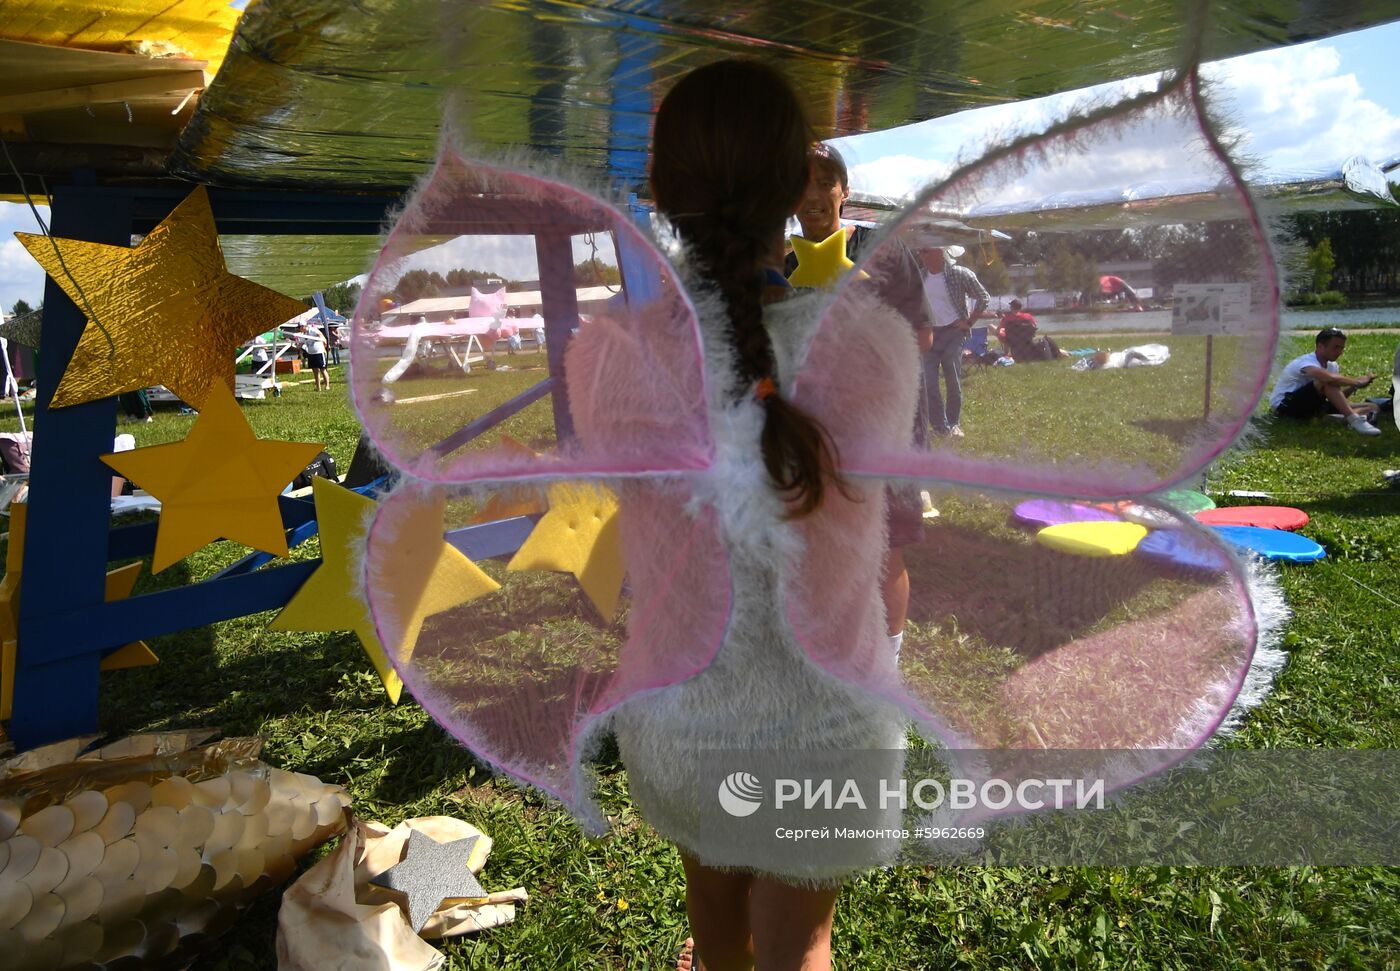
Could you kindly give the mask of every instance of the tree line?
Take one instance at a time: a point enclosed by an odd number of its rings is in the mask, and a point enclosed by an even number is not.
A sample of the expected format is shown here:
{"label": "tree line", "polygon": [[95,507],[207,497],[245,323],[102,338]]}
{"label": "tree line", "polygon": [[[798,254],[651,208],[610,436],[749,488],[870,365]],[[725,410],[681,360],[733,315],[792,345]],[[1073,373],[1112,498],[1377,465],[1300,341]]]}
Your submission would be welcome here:
{"label": "tree line", "polygon": [[[518,292],[536,289],[537,282],[514,280],[499,272],[466,268],[456,268],[444,274],[423,269],[414,269],[403,274],[392,289],[376,295],[376,300],[387,298],[399,304],[409,303],[415,300],[436,297],[448,290],[460,291],[485,279],[503,280],[508,291]],[[620,286],[621,274],[617,266],[590,259],[575,264],[576,286]]]}
{"label": "tree line", "polygon": [[1339,291],[1349,295],[1393,295],[1400,292],[1400,210],[1363,210],[1297,213],[1284,218],[1285,231],[1306,250],[1303,259],[1306,269],[1300,281],[1295,279],[1296,289],[1314,292]]}
{"label": "tree line", "polygon": [[[1013,233],[1010,239],[972,248],[962,260],[975,270],[984,286],[993,294],[1016,293],[1023,297],[1033,289],[1046,289],[1061,293],[1096,294],[1106,264],[1146,261],[1153,263],[1153,280],[1159,287],[1181,282],[1216,282],[1239,278],[1245,271],[1253,229],[1243,221],[1217,221],[1066,233],[1029,230]],[[1010,266],[1030,268],[1013,279]]]}

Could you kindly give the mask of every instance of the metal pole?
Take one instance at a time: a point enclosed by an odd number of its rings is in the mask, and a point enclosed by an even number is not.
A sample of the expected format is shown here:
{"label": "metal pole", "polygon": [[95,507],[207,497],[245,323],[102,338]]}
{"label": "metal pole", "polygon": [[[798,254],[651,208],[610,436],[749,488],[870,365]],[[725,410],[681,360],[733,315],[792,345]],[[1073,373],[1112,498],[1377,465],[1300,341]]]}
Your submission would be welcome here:
{"label": "metal pole", "polygon": [[1204,417],[1209,418],[1211,411],[1213,335],[1207,335],[1206,350],[1205,377]]}

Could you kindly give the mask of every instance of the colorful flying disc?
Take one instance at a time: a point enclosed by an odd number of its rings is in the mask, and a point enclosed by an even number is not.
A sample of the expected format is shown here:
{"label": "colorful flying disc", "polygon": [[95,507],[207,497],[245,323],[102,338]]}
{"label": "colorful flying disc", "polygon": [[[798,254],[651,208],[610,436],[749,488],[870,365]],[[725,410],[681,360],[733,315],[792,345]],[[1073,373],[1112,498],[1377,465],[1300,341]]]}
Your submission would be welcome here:
{"label": "colorful flying disc", "polygon": [[1197,491],[1185,489],[1177,489],[1158,494],[1156,498],[1160,499],[1163,503],[1171,506],[1183,512],[1193,514],[1199,511],[1215,508],[1215,502],[1203,493]]}
{"label": "colorful flying disc", "polygon": [[1117,509],[1120,516],[1125,520],[1136,523],[1151,529],[1175,528],[1179,523],[1179,517],[1165,510],[1150,506],[1129,502],[1118,504]]}
{"label": "colorful flying disc", "polygon": [[1052,549],[1078,555],[1095,556],[1123,555],[1131,552],[1147,534],[1147,529],[1141,525],[1119,521],[1109,522],[1074,522],[1046,527],[1038,532],[1036,538],[1038,542]]}
{"label": "colorful flying disc", "polygon": [[1300,534],[1280,530],[1249,526],[1220,526],[1214,528],[1221,537],[1239,549],[1255,553],[1268,559],[1292,562],[1308,562],[1322,559],[1326,554],[1324,548],[1313,540]]}
{"label": "colorful flying disc", "polygon": [[1298,530],[1309,522],[1309,514],[1297,508],[1281,506],[1237,506],[1210,509],[1197,512],[1193,515],[1199,522],[1214,526],[1252,526],[1290,531]]}
{"label": "colorful flying disc", "polygon": [[1021,524],[1040,527],[1046,527],[1075,522],[1090,522],[1094,521],[1111,522],[1121,519],[1114,512],[1086,504],[1044,499],[1022,501],[1014,508],[1013,517]]}
{"label": "colorful flying disc", "polygon": [[1229,558],[1223,549],[1194,532],[1183,529],[1162,529],[1154,531],[1137,546],[1134,553],[1162,564],[1187,570],[1217,572],[1228,568]]}

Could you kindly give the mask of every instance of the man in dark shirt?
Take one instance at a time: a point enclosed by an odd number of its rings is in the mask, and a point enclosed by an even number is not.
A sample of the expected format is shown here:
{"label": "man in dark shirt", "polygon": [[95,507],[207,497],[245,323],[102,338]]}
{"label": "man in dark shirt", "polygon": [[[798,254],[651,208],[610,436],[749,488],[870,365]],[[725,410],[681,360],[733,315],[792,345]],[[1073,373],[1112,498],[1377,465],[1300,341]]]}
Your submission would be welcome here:
{"label": "man in dark shirt", "polygon": [[[909,598],[909,580],[901,548],[923,541],[923,503],[917,490],[906,487],[887,491],[887,514],[890,548],[884,568],[882,593],[887,612],[888,630],[897,653],[901,645]],[[809,182],[796,214],[805,239],[820,243],[843,229],[840,220],[842,206],[850,194],[847,166],[838,151],[818,142],[809,151]],[[933,317],[925,296],[919,262],[904,243],[894,238],[881,247],[877,277],[881,280],[881,298],[908,320],[915,334],[921,355],[932,345]],[[846,257],[856,263],[863,248],[875,231],[867,227],[847,226]],[[912,441],[921,446],[927,441],[927,420],[922,407],[913,416]],[[786,257],[785,274],[791,276],[798,264],[795,252]],[[920,388],[919,402],[925,398]]]}

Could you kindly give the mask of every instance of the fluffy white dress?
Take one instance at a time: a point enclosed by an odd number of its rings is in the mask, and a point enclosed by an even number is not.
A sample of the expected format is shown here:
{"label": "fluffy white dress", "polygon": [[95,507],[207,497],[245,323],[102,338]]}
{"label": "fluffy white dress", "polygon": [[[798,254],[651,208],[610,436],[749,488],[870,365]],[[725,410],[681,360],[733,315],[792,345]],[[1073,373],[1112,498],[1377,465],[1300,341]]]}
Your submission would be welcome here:
{"label": "fluffy white dress", "polygon": [[[725,342],[723,317],[701,312],[706,358],[715,380],[711,412],[717,455],[707,501],[716,508],[733,581],[731,621],[713,663],[691,679],[630,700],[615,712],[613,724],[633,798],[648,823],[699,861],[723,865],[730,857],[713,846],[720,809],[712,778],[699,770],[706,753],[732,752],[735,770],[744,769],[744,751],[815,750],[845,753],[867,771],[872,756],[884,762],[881,772],[899,778],[907,718],[895,706],[825,672],[812,661],[797,640],[784,610],[791,573],[802,555],[801,530],[783,516],[784,506],[765,478],[759,442],[764,411],[751,398],[735,402],[724,391],[733,361]],[[790,388],[817,322],[817,295],[805,295],[767,306],[764,321],[774,345],[780,388]],[[820,853],[794,857],[790,850],[771,860],[756,860],[752,869],[811,884],[841,879],[852,867],[826,863]],[[837,582],[863,585],[866,596],[879,602],[879,576],[867,571],[843,577]],[[877,643],[888,644],[882,606],[869,614],[877,623],[865,634]],[[878,863],[898,848],[891,840],[869,851],[868,863]],[[883,310],[871,324],[899,331],[901,320]],[[866,489],[868,501],[881,504],[879,521],[883,521],[884,489]],[[862,813],[846,820],[869,826],[872,817]],[[826,826],[840,821],[828,813],[820,821]],[[895,665],[892,647],[884,663]]]}

